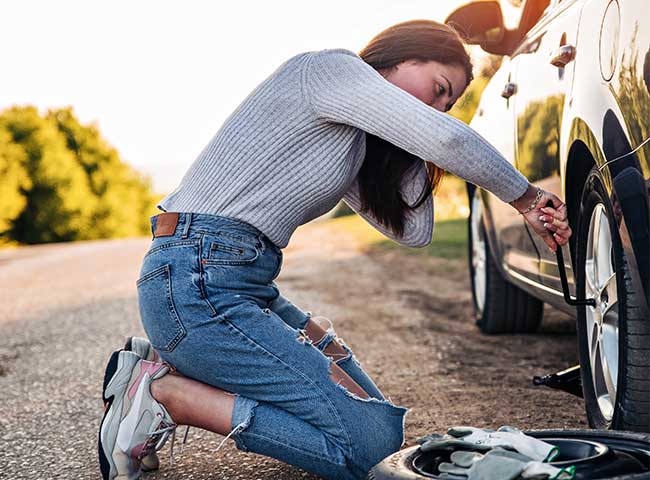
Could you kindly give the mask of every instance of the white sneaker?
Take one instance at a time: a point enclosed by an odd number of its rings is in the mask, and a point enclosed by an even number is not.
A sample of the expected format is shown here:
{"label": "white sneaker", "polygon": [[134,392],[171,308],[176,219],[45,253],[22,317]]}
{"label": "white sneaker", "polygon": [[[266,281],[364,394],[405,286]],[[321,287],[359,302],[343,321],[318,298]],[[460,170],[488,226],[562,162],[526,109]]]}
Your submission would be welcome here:
{"label": "white sneaker", "polygon": [[152,346],[148,339],[140,337],[133,336],[128,338],[123,349],[127,351],[132,351],[140,356],[140,358],[150,361],[159,363],[163,361],[161,358]]}
{"label": "white sneaker", "polygon": [[[148,339],[133,336],[128,338],[123,349],[127,351],[132,351],[137,354],[140,358],[150,361],[157,362],[161,362],[162,360],[151,344]],[[155,450],[141,460],[141,468],[143,472],[149,472],[159,469],[160,463],[158,456]]]}
{"label": "white sneaker", "polygon": [[175,431],[176,425],[164,407],[151,396],[150,383],[168,373],[169,369],[167,364],[143,360],[133,351],[117,351],[112,354],[105,371],[103,397],[106,402],[106,407],[99,431],[98,448],[100,468],[104,480],[123,479],[134,480],[140,478],[143,457],[161,448],[171,434]]}

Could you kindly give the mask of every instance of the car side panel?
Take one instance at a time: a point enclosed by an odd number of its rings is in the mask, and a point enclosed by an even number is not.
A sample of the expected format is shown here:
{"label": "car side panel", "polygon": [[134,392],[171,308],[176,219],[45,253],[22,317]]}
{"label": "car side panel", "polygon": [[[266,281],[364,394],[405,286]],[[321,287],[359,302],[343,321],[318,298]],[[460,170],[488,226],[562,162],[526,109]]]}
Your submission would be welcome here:
{"label": "car side panel", "polygon": [[[537,281],[538,259],[535,249],[524,227],[524,220],[511,206],[504,203],[490,192],[482,191],[481,196],[484,205],[486,228],[489,239],[489,244],[494,258],[503,259],[498,262],[500,270],[510,269]],[[502,65],[492,78],[483,92],[479,106],[470,126],[489,141],[514,165],[515,157],[514,119],[512,98],[506,99],[501,96],[501,91],[511,79],[509,58],[504,58]]]}
{"label": "car side panel", "polygon": [[[557,5],[545,15],[527,35],[515,54],[517,92],[515,100],[517,148],[517,168],[532,181],[562,198],[560,135],[566,103],[571,96],[575,61],[569,61],[563,68],[550,64],[551,58],[558,53],[560,48],[576,47],[582,2],[575,0],[566,0]],[[549,250],[544,241],[526,225],[526,229],[540,258],[538,274],[542,284],[553,287],[559,273],[555,254]],[[572,277],[569,249],[565,247],[566,267],[568,275]],[[553,303],[562,302],[560,297]]]}
{"label": "car side panel", "polygon": [[[564,163],[570,168],[572,163],[568,155],[574,142],[580,141],[586,145],[600,169],[617,216],[618,229],[626,255],[632,264],[632,279],[640,296],[638,304],[648,309],[650,293],[650,52],[650,3],[645,0],[629,0],[615,3],[620,15],[618,31],[615,36],[601,34],[607,8],[613,8],[609,0],[591,0],[584,3],[583,18],[592,20],[582,22],[577,43],[582,48],[577,55],[573,95],[567,121],[563,129]],[[609,55],[613,58],[614,68],[610,80],[602,72],[603,58]],[[611,42],[614,46],[603,50],[599,45]],[[576,189],[582,186],[565,184],[565,189]],[[604,65],[610,65],[611,59]]]}

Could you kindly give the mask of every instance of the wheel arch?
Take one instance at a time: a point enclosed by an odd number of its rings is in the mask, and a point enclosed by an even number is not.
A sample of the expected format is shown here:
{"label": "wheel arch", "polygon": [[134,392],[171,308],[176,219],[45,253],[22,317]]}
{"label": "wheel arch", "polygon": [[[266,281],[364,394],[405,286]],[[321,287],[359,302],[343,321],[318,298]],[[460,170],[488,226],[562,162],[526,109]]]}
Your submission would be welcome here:
{"label": "wheel arch", "polygon": [[[620,215],[617,221],[617,230],[626,254],[634,266],[632,276],[644,298],[639,299],[645,310],[650,312],[650,269],[649,265],[650,211],[650,186],[644,178],[641,164],[646,158],[650,158],[650,143],[646,143],[634,148],[629,143],[625,126],[610,109],[604,115],[602,122],[602,139],[596,135],[587,121],[580,118],[574,118],[568,135],[570,142],[564,172],[563,192],[567,206],[570,224],[575,234],[586,174],[592,166],[597,166],[611,202],[620,206]],[[571,261],[575,264],[575,235],[570,238]]]}
{"label": "wheel arch", "polygon": [[[575,234],[577,228],[580,209],[581,199],[587,177],[589,173],[596,163],[594,157],[585,143],[580,140],[576,140],[571,146],[567,159],[565,183],[564,187],[565,191],[565,201],[567,208],[569,223]],[[575,259],[576,247],[575,242],[576,238],[574,234],[570,238],[570,249],[573,266],[575,269]]]}

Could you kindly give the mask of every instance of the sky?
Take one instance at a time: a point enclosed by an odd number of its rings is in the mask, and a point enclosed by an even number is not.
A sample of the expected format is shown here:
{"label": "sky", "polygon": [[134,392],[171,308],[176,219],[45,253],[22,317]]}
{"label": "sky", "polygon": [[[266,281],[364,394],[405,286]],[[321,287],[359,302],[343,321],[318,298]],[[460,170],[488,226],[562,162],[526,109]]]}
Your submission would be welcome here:
{"label": "sky", "polygon": [[113,0],[109,2],[60,0],[22,0],[0,3],[0,44],[2,48],[0,83],[0,111],[12,105],[34,105],[43,113],[50,107],[72,106],[82,124],[96,124],[104,138],[118,150],[122,159],[152,178],[155,192],[168,193],[176,187],[185,172],[227,117],[251,91],[287,59],[300,52],[330,48],[345,48],[358,52],[379,32],[396,23],[419,18],[441,21],[456,7],[467,2],[460,0],[331,0],[324,2],[283,0],[269,1],[219,1]]}

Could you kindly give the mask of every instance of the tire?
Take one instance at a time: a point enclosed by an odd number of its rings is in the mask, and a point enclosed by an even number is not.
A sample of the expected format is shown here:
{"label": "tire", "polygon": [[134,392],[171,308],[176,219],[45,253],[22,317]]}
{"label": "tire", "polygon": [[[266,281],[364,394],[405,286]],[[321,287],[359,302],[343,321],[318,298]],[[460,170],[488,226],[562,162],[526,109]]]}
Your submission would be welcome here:
{"label": "tire", "polygon": [[543,314],[543,302],[505,280],[501,274],[493,257],[489,247],[483,219],[483,208],[480,200],[479,189],[473,186],[468,187],[470,210],[470,216],[468,224],[468,248],[469,268],[474,309],[476,322],[481,332],[487,334],[510,333],[532,333],[539,327]]}
{"label": "tire", "polygon": [[582,306],[577,308],[577,337],[586,412],[590,426],[602,429],[615,429],[646,432],[650,430],[650,321],[634,303],[636,291],[631,279],[629,263],[622,246],[612,205],[598,170],[594,167],[587,178],[581,202],[576,241],[576,287],[579,298],[596,298],[597,307]]}
{"label": "tire", "polygon": [[[561,453],[557,460],[549,463],[559,468],[575,464],[575,480],[648,480],[650,470],[650,436],[633,432],[618,432],[603,430],[530,430],[523,433],[557,445],[560,449]],[[373,467],[367,475],[366,480],[418,480],[439,478],[437,466],[441,461],[449,462],[449,452],[420,452],[420,446],[416,445],[401,450],[392,454]]]}

